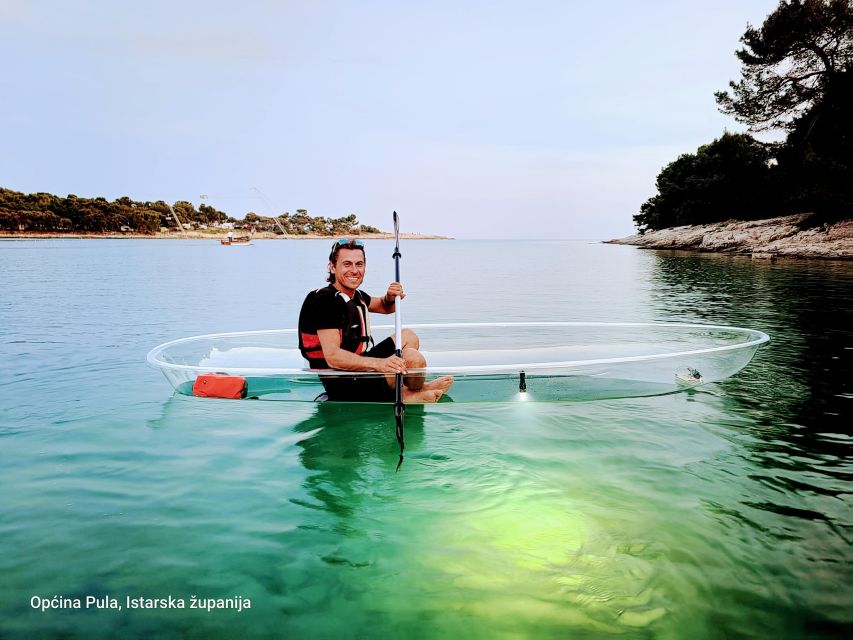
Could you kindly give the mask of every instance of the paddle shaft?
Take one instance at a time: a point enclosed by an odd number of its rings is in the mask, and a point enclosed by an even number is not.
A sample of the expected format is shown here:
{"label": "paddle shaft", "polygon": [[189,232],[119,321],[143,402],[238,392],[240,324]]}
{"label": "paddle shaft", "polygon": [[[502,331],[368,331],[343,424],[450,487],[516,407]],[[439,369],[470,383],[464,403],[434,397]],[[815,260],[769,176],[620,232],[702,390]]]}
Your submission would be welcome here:
{"label": "paddle shaft", "polygon": [[[401,306],[402,298],[399,296],[395,296],[395,333],[396,355],[402,358],[402,329]],[[395,263],[395,281],[400,283],[400,268],[399,264],[401,255],[396,250],[394,255]]]}
{"label": "paddle shaft", "polygon": [[[396,376],[395,395],[395,409],[396,435],[400,448],[400,454],[401,458],[397,468],[401,464],[404,447],[404,423],[403,414],[405,407],[402,397],[403,381],[403,375],[399,372]],[[396,355],[402,358],[402,336],[401,297],[395,295],[395,337]],[[399,220],[396,210],[393,215],[396,242],[393,257],[395,261],[395,281],[400,283],[400,261],[401,255],[399,249]]]}

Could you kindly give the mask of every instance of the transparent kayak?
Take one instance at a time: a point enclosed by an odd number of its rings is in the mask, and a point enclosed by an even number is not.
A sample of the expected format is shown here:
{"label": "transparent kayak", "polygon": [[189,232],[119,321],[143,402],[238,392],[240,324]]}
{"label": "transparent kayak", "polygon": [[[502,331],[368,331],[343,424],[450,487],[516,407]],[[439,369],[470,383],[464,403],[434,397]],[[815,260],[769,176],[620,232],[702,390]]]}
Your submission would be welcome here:
{"label": "transparent kayak", "polygon": [[[534,401],[567,402],[658,395],[715,382],[730,377],[746,366],[760,346],[770,340],[767,334],[755,330],[725,326],[653,323],[524,322],[520,323],[427,324],[406,325],[418,334],[428,365],[425,369],[410,369],[410,374],[423,373],[428,379],[449,374],[456,379],[442,402],[501,402]],[[296,329],[287,329],[203,335],[176,340],[158,346],[147,354],[148,363],[161,370],[178,393],[190,395],[199,376],[222,374],[246,378],[248,398],[313,402],[324,399],[323,377],[385,377],[380,373],[309,369],[297,347]],[[393,331],[393,325],[373,327],[377,343]]]}

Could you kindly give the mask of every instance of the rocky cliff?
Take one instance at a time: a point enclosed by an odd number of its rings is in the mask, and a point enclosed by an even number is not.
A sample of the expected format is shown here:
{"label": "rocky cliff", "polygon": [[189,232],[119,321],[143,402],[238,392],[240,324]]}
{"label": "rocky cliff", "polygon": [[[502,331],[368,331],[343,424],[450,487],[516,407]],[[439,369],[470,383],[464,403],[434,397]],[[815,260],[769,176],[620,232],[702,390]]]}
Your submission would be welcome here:
{"label": "rocky cliff", "polygon": [[711,224],[668,228],[608,241],[615,244],[628,244],[650,249],[681,249],[750,255],[756,258],[792,257],[838,259],[853,259],[853,220],[845,220],[831,224],[811,225],[810,220],[813,214],[808,213],[753,221],[729,221]]}

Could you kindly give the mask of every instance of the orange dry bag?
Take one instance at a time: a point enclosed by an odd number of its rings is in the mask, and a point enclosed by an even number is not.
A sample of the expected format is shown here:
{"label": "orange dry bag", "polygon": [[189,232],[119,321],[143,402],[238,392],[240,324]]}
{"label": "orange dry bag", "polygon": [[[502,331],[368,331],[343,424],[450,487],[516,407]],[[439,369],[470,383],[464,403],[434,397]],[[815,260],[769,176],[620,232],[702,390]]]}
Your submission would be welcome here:
{"label": "orange dry bag", "polygon": [[197,376],[192,388],[194,396],[235,399],[241,399],[246,397],[247,393],[247,380],[240,376],[235,376],[222,373],[210,373]]}

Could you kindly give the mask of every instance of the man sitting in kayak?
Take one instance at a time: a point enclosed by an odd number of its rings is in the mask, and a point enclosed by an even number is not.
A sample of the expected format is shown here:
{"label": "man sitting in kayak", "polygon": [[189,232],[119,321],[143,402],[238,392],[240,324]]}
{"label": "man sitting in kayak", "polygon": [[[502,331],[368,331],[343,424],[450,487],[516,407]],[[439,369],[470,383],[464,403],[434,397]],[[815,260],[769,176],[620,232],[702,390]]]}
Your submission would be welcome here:
{"label": "man sitting in kayak", "polygon": [[300,351],[313,369],[334,369],[387,374],[383,376],[321,376],[330,400],[394,402],[396,374],[404,374],[403,401],[407,403],[435,403],[451,386],[454,378],[445,376],[426,382],[423,375],[407,375],[409,369],[426,367],[425,357],[418,351],[420,345],[418,336],[409,329],[402,329],[402,358],[395,355],[396,349],[394,338],[390,337],[371,348],[373,341],[370,331],[369,312],[388,314],[395,313],[395,296],[406,297],[400,283],[392,282],[383,298],[373,297],[358,289],[365,277],[366,259],[363,242],[344,238],[335,242],[329,256],[329,285],[308,293],[300,311],[298,331]]}

